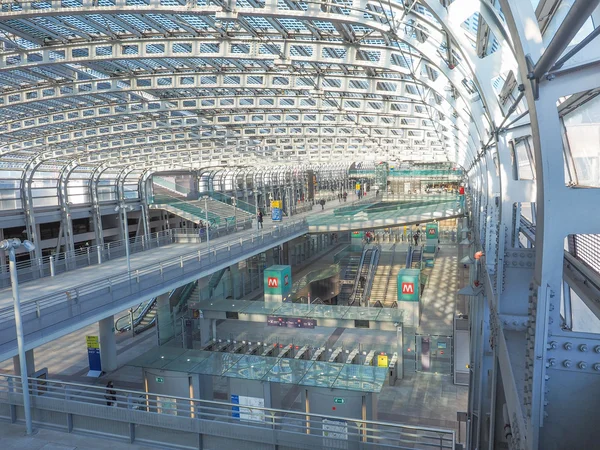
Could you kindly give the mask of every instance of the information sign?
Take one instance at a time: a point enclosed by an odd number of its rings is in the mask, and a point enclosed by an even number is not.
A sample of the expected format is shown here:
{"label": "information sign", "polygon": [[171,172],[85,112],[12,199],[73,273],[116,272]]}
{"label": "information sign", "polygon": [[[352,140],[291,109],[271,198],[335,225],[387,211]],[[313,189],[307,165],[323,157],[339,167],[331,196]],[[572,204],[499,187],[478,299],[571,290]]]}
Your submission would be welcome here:
{"label": "information sign", "polygon": [[388,367],[388,356],[386,355],[378,355],[377,360],[377,366],[380,367]]}
{"label": "information sign", "polygon": [[308,328],[312,329],[316,327],[317,323],[316,319],[300,318],[294,318],[275,316],[267,316],[267,326],[275,326],[293,328]]}
{"label": "information sign", "polygon": [[87,346],[88,356],[89,371],[88,376],[99,376],[95,374],[100,374],[102,370],[101,363],[100,348],[98,336],[86,336],[86,342]]}
{"label": "information sign", "polygon": [[343,404],[345,403],[345,399],[344,398],[334,397],[334,403],[337,404]]}
{"label": "information sign", "polygon": [[347,422],[345,421],[332,420],[328,419],[323,419],[322,423],[322,427],[324,440],[327,439],[348,440],[348,429]]}
{"label": "information sign", "polygon": [[231,396],[231,403],[235,406],[232,406],[232,417],[251,421],[264,422],[264,410],[254,408],[264,408],[264,398],[241,396],[233,394]]}

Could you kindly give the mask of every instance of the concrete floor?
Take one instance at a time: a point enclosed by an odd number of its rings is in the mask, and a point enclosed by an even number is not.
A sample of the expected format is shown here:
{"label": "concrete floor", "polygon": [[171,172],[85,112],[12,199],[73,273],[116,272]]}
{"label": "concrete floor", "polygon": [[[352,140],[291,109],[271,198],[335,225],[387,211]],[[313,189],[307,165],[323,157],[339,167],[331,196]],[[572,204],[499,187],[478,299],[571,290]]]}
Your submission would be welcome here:
{"label": "concrete floor", "polygon": [[[457,430],[456,412],[467,410],[468,387],[454,385],[452,375],[414,372],[414,367],[406,363],[404,379],[397,382],[395,386],[385,386],[379,397],[378,419],[383,421],[453,429]],[[87,352],[84,336],[98,334],[97,325],[92,325],[41,347],[35,350],[36,368],[48,367],[50,378],[94,384],[105,384],[107,379],[112,379],[117,387],[128,389],[143,389],[142,369],[126,366],[127,362],[156,345],[156,329],[151,329],[133,338],[127,334],[117,335],[118,370],[97,379],[87,378]],[[418,332],[436,334],[452,334],[452,319],[456,306],[456,292],[464,274],[458,262],[462,249],[455,245],[442,246],[435,267],[429,272],[430,282],[423,295],[422,322]],[[395,337],[395,333],[361,329],[342,329],[319,327],[307,333],[306,329],[300,333],[293,329],[274,329],[263,324],[226,321],[218,325],[218,334],[266,339],[278,338],[308,343],[335,341],[338,345],[351,346],[359,343],[364,346],[387,345]],[[95,449],[114,448],[142,449],[147,447],[119,443],[114,441],[94,440],[92,445],[87,437],[41,429],[34,438],[24,437],[23,426],[0,423],[0,449],[39,449],[50,450],[82,448]],[[331,263],[333,251],[325,257],[313,262],[309,266],[294,273],[296,279],[313,270],[324,267]],[[0,363],[0,373],[13,373],[12,359]]]}

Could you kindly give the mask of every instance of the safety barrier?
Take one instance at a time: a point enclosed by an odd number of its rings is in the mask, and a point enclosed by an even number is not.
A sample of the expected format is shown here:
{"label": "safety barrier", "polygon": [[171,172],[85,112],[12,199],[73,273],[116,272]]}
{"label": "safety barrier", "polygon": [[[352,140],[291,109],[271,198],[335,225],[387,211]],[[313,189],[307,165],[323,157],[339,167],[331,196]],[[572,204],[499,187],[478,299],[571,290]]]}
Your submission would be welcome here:
{"label": "safety barrier", "polygon": [[[17,270],[20,283],[51,276],[68,271],[123,257],[126,253],[125,240],[118,240],[100,245],[82,246],[73,252],[61,252],[53,255],[25,261],[17,262]],[[129,248],[130,254],[136,253],[168,245],[173,243],[171,229],[155,233],[129,238]],[[10,286],[10,276],[7,265],[0,274],[0,287]]]}
{"label": "safety barrier", "polygon": [[[455,448],[455,432],[450,430],[332,416],[304,412],[255,407],[244,407],[225,402],[200,400],[182,397],[172,397],[139,391],[113,388],[114,393],[107,393],[106,387],[30,378],[32,416],[36,425],[111,437],[139,443],[148,442],[169,448],[233,448],[254,443],[289,449],[400,449],[442,450]],[[23,419],[21,378],[10,375],[0,375],[0,415],[14,422]]]}

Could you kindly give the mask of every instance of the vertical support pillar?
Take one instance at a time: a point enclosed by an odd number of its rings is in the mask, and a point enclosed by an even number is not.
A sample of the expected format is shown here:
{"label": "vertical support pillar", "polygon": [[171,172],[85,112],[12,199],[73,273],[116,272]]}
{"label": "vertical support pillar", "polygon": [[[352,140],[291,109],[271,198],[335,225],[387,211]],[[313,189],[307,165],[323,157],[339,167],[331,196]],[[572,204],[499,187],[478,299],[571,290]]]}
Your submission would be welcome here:
{"label": "vertical support pillar", "polygon": [[230,282],[231,294],[234,299],[238,299],[242,297],[242,292],[243,288],[242,283],[243,281],[241,271],[240,273],[238,262],[230,267],[229,274]]}
{"label": "vertical support pillar", "polygon": [[[25,354],[28,376],[31,376],[35,371],[35,366],[34,351],[33,349],[27,350]],[[20,359],[18,355],[17,355],[13,357],[14,372],[16,376],[21,376]]]}
{"label": "vertical support pillar", "polygon": [[117,369],[117,352],[114,325],[114,317],[112,315],[104,319],[103,319],[98,322],[99,329],[100,351],[102,368],[104,372],[111,372]]}
{"label": "vertical support pillar", "polygon": [[175,327],[171,316],[170,293],[167,292],[157,297],[157,304],[156,308],[157,314],[157,335],[158,345],[161,345],[169,341],[175,334]]}

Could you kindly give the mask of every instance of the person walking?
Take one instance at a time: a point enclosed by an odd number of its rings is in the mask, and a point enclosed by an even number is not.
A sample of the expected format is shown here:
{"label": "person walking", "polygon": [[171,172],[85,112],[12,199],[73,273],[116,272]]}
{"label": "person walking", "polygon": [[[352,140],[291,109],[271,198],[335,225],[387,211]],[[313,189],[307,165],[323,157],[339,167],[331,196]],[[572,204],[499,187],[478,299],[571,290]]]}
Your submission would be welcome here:
{"label": "person walking", "polygon": [[344,192],[343,195],[343,199],[345,203],[347,200],[347,192]]}
{"label": "person walking", "polygon": [[322,207],[322,210],[324,210],[325,200],[323,199],[321,199],[319,203]]}
{"label": "person walking", "polygon": [[114,389],[114,385],[112,381],[108,381],[107,385],[106,386],[106,392],[105,397],[107,405],[108,406],[116,406],[116,392]]}
{"label": "person walking", "polygon": [[263,215],[261,210],[259,210],[257,214],[257,225],[258,229],[262,229],[263,227]]}
{"label": "person walking", "polygon": [[338,194],[338,200],[340,204],[342,201],[342,196],[341,192],[339,193]]}

